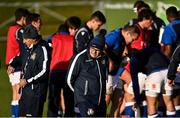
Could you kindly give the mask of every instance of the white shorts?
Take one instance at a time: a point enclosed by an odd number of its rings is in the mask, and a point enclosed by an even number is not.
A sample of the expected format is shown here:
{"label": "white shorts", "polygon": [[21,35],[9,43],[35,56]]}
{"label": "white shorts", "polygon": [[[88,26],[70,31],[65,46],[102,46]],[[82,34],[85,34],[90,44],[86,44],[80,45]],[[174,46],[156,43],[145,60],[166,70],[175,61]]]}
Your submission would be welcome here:
{"label": "white shorts", "polygon": [[[140,72],[139,74],[138,72],[138,80],[140,92],[141,93],[144,91],[145,87],[145,81],[147,77],[146,75]],[[128,93],[133,94],[134,94],[132,83],[133,82],[131,82],[128,87],[127,90]]]}
{"label": "white shorts", "polygon": [[168,85],[167,80],[167,75],[168,69],[163,69],[165,70],[162,70],[155,72],[152,73],[147,77],[145,87],[146,91],[146,95],[149,96],[153,97],[157,97],[158,93],[163,93],[161,94],[169,96],[172,95],[173,88]]}
{"label": "white shorts", "polygon": [[20,81],[21,75],[21,71],[19,71],[9,74],[9,79],[12,86],[14,86],[14,85],[19,83]]}

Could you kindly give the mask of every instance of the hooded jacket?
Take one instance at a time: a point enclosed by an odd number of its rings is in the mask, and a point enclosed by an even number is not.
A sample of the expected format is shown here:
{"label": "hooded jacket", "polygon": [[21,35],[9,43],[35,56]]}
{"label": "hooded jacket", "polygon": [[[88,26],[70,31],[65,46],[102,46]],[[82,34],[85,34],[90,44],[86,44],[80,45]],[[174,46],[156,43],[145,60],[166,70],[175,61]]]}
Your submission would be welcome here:
{"label": "hooded jacket", "polygon": [[106,79],[108,70],[107,69],[107,59],[105,55],[101,56],[96,59],[94,59],[90,58],[89,53],[88,54],[89,49],[85,49],[87,50],[84,50],[75,56],[73,58],[71,62],[67,76],[67,83],[70,88],[74,93],[75,105],[78,103],[82,102],[87,101],[95,105],[99,105],[100,104],[103,99],[103,101],[105,100],[106,84]]}

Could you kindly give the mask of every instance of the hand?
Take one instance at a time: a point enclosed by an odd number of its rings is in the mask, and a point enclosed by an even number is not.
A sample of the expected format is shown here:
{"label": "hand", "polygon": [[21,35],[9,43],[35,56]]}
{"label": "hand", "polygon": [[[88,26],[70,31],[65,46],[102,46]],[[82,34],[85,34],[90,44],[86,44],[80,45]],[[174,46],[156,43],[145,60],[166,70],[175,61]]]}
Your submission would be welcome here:
{"label": "hand", "polygon": [[168,85],[172,87],[174,84],[174,80],[167,79],[167,81]]}
{"label": "hand", "polygon": [[20,83],[19,84],[20,88],[25,86],[27,83],[26,79],[20,79]]}
{"label": "hand", "polygon": [[7,69],[7,73],[8,75],[14,72],[15,68],[10,65],[9,65]]}
{"label": "hand", "polygon": [[178,67],[177,70],[177,72],[180,72],[180,67]]}

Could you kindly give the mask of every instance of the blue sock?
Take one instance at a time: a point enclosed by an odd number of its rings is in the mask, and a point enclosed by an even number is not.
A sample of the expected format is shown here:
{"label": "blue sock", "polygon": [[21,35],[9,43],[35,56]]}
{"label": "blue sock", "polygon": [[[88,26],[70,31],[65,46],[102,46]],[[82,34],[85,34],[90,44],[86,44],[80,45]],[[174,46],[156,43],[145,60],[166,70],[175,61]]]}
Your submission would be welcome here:
{"label": "blue sock", "polygon": [[167,118],[171,118],[176,116],[176,112],[175,111],[171,111],[170,113],[170,111],[166,111]]}
{"label": "blue sock", "polygon": [[165,114],[166,110],[163,106],[158,106],[158,117],[165,117],[167,115]]}
{"label": "blue sock", "polygon": [[146,101],[143,101],[142,104],[141,108],[140,106],[141,117],[147,117],[148,113],[147,112],[147,105]]}
{"label": "blue sock", "polygon": [[11,106],[11,110],[12,116],[13,118],[18,117],[19,117],[19,108],[18,101],[12,101]]}
{"label": "blue sock", "polygon": [[130,117],[134,117],[134,110],[132,109],[134,104],[134,102],[128,102],[125,104],[125,108],[122,114],[124,115],[128,115]]}
{"label": "blue sock", "polygon": [[175,106],[176,112],[176,117],[180,117],[180,106]]}

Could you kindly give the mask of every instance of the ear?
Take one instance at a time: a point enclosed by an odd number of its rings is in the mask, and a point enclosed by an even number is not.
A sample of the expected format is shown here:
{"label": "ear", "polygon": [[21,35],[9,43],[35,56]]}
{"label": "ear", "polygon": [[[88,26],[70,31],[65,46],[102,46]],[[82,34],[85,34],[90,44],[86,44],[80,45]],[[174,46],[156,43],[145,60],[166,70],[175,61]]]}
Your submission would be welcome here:
{"label": "ear", "polygon": [[128,31],[126,32],[128,37],[130,36],[130,32]]}

